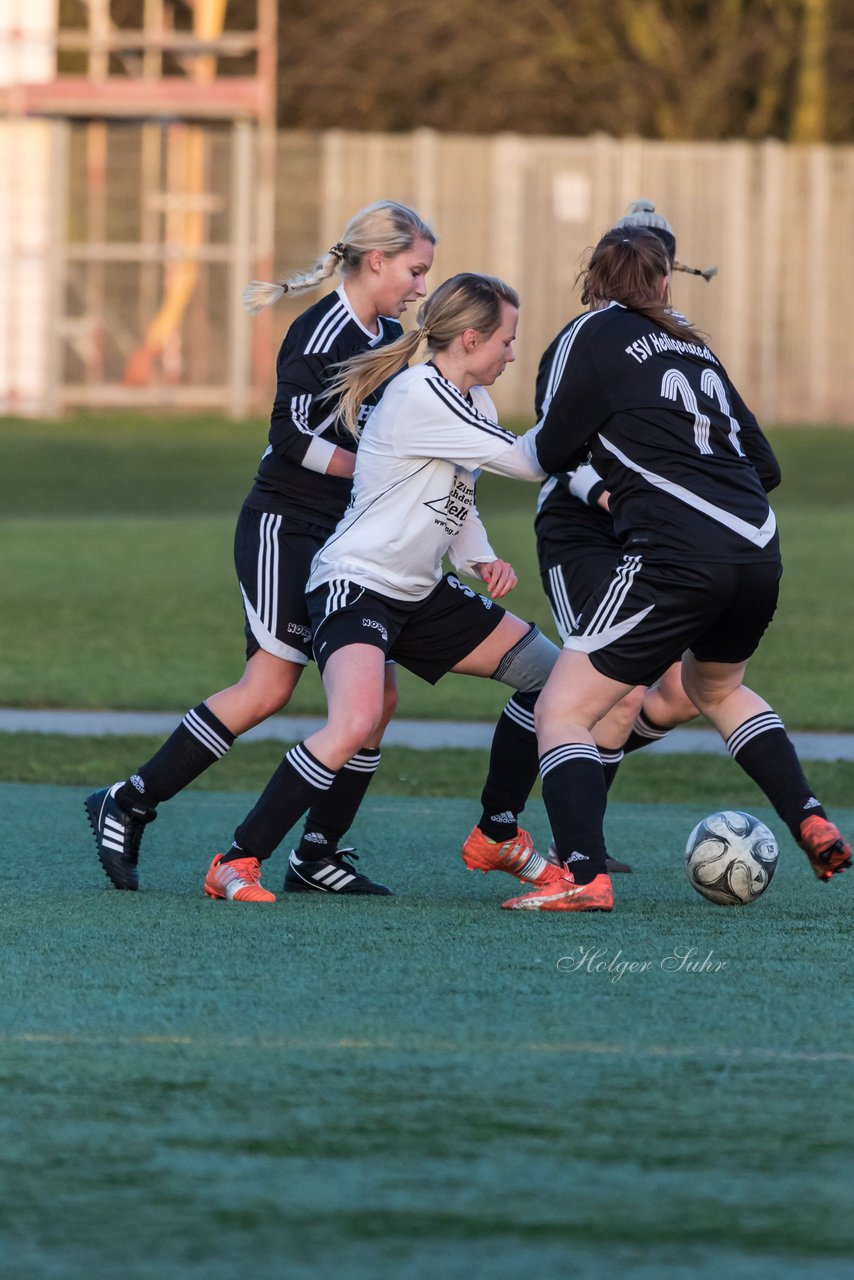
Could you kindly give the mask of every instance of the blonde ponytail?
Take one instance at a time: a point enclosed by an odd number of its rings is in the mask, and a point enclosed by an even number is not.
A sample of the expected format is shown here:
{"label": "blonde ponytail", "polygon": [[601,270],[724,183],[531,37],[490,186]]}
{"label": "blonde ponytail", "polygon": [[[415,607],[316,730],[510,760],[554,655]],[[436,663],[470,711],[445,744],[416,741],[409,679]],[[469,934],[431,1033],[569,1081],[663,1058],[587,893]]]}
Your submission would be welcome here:
{"label": "blonde ponytail", "polygon": [[427,332],[423,327],[419,327],[377,350],[361,353],[335,366],[337,371],[325,394],[330,399],[339,398],[338,413],[341,420],[354,437],[358,439],[358,418],[361,405],[380,386],[413,360],[421,344],[428,337]]}
{"label": "blonde ponytail", "polygon": [[284,277],[273,283],[253,281],[244,289],[243,300],[244,308],[251,315],[255,315],[265,308],[273,304],[286,294],[297,295],[316,287],[332,275],[346,257],[346,246],[340,241],[315,263],[313,268],[290,277]]}

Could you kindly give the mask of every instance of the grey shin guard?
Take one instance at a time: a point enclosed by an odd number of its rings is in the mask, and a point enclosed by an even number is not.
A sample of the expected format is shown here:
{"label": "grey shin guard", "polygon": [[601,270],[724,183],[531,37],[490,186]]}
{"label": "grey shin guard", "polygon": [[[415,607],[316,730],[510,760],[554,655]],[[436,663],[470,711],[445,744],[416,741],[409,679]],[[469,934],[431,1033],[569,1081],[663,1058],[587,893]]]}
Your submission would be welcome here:
{"label": "grey shin guard", "polygon": [[519,692],[531,692],[540,690],[545,683],[560,654],[558,647],[540,632],[536,625],[532,625],[530,631],[506,653],[491,678],[508,685]]}

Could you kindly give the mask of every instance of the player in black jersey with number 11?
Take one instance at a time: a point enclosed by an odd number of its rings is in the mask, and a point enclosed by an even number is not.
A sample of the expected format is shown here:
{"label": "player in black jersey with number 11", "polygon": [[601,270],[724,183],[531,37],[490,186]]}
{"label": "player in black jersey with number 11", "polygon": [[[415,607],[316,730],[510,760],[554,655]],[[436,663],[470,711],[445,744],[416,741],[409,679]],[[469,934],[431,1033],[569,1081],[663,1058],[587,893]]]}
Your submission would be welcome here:
{"label": "player in black jersey with number 11", "polygon": [[692,702],[720,732],[735,760],[762,789],[808,857],[816,876],[824,882],[851,865],[851,849],[813,794],[781,721],[766,702],[742,683],[746,666],[775,612],[781,566],[775,519],[760,476],[739,439],[749,413],[705,340],[668,309],[670,262],[661,241],[647,229],[623,226],[608,232],[596,246],[585,274],[582,301],[594,307],[571,325],[562,371],[536,440],[542,468],[552,474],[573,469],[588,453],[609,491],[615,531],[624,546],[622,559],[585,606],[534,708],[543,792],[559,858],[570,866],[572,885],[556,883],[504,903],[507,908],[537,910],[612,910],[614,893],[606,870],[603,828],[606,794],[602,763],[590,730],[633,686],[653,684],[671,664],[682,657],[682,681]]}

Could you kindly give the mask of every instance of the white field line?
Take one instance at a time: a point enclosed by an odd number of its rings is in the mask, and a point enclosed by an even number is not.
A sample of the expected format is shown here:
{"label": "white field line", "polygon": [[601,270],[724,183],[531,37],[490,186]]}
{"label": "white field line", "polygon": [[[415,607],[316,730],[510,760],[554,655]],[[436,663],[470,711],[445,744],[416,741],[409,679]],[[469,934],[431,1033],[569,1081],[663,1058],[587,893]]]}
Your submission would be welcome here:
{"label": "white field line", "polygon": [[72,1047],[106,1046],[123,1047],[154,1046],[244,1050],[248,1048],[265,1050],[330,1052],[351,1051],[374,1051],[412,1054],[435,1053],[511,1053],[646,1058],[694,1058],[754,1062],[854,1062],[854,1051],[782,1050],[771,1048],[726,1048],[718,1046],[638,1045],[602,1042],[522,1042],[518,1044],[472,1043],[432,1040],[398,1042],[393,1040],[345,1038],[334,1040],[316,1040],[286,1037],[215,1037],[153,1034],[130,1036],[77,1033],[21,1032],[0,1034],[0,1044],[65,1045]]}

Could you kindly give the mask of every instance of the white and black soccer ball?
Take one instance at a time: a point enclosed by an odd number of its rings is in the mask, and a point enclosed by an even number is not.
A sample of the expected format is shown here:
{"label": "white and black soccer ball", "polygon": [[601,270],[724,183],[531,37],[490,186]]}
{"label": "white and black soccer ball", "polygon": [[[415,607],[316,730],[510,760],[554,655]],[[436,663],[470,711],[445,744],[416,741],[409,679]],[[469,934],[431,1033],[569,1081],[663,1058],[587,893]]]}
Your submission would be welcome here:
{"label": "white and black soccer ball", "polygon": [[764,893],[775,874],[779,853],[777,841],[771,830],[755,817],[740,811],[721,811],[704,818],[691,832],[685,848],[685,871],[694,889],[712,902],[723,905],[742,905],[752,902]]}

